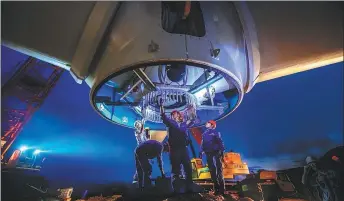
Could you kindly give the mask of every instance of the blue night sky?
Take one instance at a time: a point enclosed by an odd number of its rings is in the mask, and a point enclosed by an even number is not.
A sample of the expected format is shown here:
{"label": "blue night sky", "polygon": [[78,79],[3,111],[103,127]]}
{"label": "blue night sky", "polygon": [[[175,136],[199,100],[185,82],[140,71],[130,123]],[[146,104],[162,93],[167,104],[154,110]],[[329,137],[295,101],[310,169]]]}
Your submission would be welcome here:
{"label": "blue night sky", "polygon": [[[259,166],[271,169],[293,167],[292,161],[303,159],[307,154],[322,155],[331,148],[343,143],[343,62],[325,67],[257,84],[251,92],[246,94],[240,107],[231,115],[218,123],[218,129],[222,134],[227,150],[232,149],[242,154],[243,160],[251,166]],[[35,113],[22,132],[13,146],[19,147],[21,145],[36,146],[42,149],[50,150],[42,174],[57,185],[74,185],[82,183],[108,183],[116,181],[131,181],[134,171],[133,151],[136,145],[133,130],[115,125],[105,120],[94,111],[89,102],[89,87],[85,84],[80,85],[75,82],[68,72],[66,71],[41,108]],[[12,66],[27,57],[2,46],[2,79],[5,80]],[[169,171],[170,167],[167,155],[164,155],[165,169]]]}

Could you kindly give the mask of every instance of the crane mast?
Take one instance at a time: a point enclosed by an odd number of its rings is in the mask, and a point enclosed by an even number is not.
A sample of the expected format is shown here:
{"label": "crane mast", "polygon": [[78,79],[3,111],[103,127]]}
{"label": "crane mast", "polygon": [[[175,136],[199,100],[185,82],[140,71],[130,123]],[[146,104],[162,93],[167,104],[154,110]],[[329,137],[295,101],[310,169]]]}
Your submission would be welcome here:
{"label": "crane mast", "polygon": [[45,99],[49,94],[63,73],[64,69],[52,65],[38,60],[32,57],[28,57],[8,81],[3,85],[1,94],[2,98],[1,109],[2,120],[1,139],[1,158],[2,160],[9,149],[22,130],[24,125],[28,122],[36,110],[43,104]]}

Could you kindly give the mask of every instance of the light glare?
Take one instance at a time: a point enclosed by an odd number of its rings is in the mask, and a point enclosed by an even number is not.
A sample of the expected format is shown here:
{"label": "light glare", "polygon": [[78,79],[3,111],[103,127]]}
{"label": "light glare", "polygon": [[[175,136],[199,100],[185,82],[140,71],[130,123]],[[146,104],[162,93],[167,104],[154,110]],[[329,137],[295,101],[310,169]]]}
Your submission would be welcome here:
{"label": "light glare", "polygon": [[27,150],[29,148],[26,146],[22,146],[21,148],[20,146],[20,151],[23,152]]}
{"label": "light glare", "polygon": [[38,149],[39,150],[35,150],[33,154],[36,155],[40,153],[42,151]]}

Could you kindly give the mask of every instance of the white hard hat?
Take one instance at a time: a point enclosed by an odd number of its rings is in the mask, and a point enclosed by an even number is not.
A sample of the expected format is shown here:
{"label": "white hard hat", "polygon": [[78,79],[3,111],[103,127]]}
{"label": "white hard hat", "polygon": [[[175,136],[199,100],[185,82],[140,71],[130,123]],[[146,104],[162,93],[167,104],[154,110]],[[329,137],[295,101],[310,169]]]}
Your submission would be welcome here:
{"label": "white hard hat", "polygon": [[136,129],[139,123],[142,127],[143,123],[139,120],[138,120],[134,122],[134,126]]}
{"label": "white hard hat", "polygon": [[306,162],[306,164],[308,164],[315,161],[317,160],[315,158],[311,156],[307,156],[305,160]]}

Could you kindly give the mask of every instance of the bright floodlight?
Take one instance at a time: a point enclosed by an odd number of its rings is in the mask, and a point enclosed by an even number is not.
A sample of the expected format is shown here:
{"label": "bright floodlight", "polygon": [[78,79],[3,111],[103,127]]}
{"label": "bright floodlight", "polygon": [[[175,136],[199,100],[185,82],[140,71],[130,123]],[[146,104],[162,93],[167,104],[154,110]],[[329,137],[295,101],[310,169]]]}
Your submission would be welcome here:
{"label": "bright floodlight", "polygon": [[20,151],[23,152],[27,150],[29,148],[26,146],[22,146],[21,148],[20,146]]}
{"label": "bright floodlight", "polygon": [[42,151],[40,150],[35,150],[33,154],[36,155],[40,153]]}

